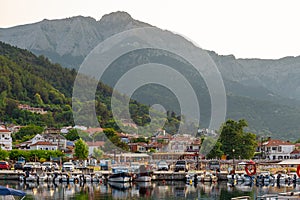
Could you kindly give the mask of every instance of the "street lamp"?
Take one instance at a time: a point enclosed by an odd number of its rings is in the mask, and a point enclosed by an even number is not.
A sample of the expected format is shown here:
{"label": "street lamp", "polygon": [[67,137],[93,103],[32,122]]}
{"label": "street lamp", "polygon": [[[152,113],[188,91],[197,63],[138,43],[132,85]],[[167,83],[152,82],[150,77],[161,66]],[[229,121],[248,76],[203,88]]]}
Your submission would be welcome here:
{"label": "street lamp", "polygon": [[235,157],[234,152],[235,154],[235,149],[232,149],[233,155],[233,171],[235,174]]}

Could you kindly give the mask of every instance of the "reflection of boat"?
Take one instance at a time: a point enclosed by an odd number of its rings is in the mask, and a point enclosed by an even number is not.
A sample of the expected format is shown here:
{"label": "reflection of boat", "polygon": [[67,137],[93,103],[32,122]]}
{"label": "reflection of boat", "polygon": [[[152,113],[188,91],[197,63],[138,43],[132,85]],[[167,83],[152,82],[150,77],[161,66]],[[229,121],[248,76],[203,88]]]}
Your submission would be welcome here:
{"label": "reflection of boat", "polygon": [[26,182],[36,182],[37,181],[37,177],[35,175],[29,174],[29,176],[27,177],[25,177]]}
{"label": "reflection of boat", "polygon": [[108,181],[115,182],[129,182],[131,179],[131,177],[129,173],[128,172],[128,168],[126,167],[115,167],[111,169],[113,174],[109,176]]}
{"label": "reflection of boat", "polygon": [[130,183],[128,182],[124,183],[118,182],[109,182],[109,184],[112,188],[120,190],[125,190],[129,188],[130,188]]}
{"label": "reflection of boat", "polygon": [[174,191],[175,197],[184,197],[185,199],[186,195],[186,188],[182,186],[183,187],[175,187]]}
{"label": "reflection of boat", "polygon": [[126,185],[123,187],[127,188],[127,186],[125,186],[130,184],[128,183],[119,183],[113,182],[115,183],[109,183],[114,185],[110,185],[113,187],[112,192],[112,198],[115,199],[128,199],[129,195],[129,190],[123,189],[118,188],[121,186],[119,185]]}
{"label": "reflection of boat", "polygon": [[136,183],[139,188],[150,188],[152,186],[151,182],[138,182]]}

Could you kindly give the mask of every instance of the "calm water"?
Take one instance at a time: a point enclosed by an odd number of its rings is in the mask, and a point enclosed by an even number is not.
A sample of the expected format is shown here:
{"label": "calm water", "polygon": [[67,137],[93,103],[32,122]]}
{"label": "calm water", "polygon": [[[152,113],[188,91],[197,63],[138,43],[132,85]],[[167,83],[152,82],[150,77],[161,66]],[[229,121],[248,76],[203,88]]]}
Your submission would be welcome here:
{"label": "calm water", "polygon": [[251,196],[253,200],[258,195],[282,192],[295,191],[300,191],[300,185],[270,186],[248,186],[240,184],[233,187],[228,185],[227,182],[221,182],[213,184],[207,183],[202,183],[195,185],[189,185],[184,182],[156,182],[145,184],[146,183],[121,184],[116,184],[112,185],[108,184],[86,184],[82,185],[78,184],[60,184],[56,185],[44,183],[45,184],[27,184],[16,182],[5,182],[1,181],[0,185],[7,186],[25,191],[27,195],[25,199],[78,199],[82,200],[87,199],[160,199],[200,199],[202,200],[217,199],[225,200],[233,197],[246,195]]}

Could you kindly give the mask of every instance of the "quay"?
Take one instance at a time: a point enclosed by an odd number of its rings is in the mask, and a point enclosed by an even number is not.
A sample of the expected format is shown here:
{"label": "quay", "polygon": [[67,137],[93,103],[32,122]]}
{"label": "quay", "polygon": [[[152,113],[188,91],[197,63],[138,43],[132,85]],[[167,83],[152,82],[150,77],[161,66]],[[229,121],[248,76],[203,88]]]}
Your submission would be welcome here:
{"label": "quay", "polygon": [[[152,180],[155,181],[174,181],[185,180],[186,175],[189,174],[195,174],[200,175],[206,173],[204,172],[206,171],[203,170],[199,171],[191,171],[187,172],[181,171],[177,172],[169,171],[153,171],[153,175]],[[84,174],[84,175],[88,174],[92,175],[96,174],[100,174],[107,180],[108,176],[112,174],[112,172],[110,171],[105,171],[101,170],[99,171],[95,171],[92,169],[80,169],[82,170],[77,170],[73,172],[63,172],[59,171],[51,172],[43,172],[47,174],[47,175],[52,174],[58,173],[59,174],[73,174],[77,175]],[[21,176],[26,174],[24,172],[20,170],[0,170],[0,180],[19,180],[20,175]],[[227,175],[230,174],[226,171],[222,171],[217,173],[218,180],[223,181],[227,181]],[[244,171],[236,171],[236,173],[240,175],[244,173]],[[42,171],[37,171],[38,174],[42,173]]]}

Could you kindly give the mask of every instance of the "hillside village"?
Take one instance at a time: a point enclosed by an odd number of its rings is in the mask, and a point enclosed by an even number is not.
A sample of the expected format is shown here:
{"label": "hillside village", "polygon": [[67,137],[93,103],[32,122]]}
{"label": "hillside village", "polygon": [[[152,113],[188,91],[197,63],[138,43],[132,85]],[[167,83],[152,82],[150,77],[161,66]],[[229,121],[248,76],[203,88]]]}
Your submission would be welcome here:
{"label": "hillside village", "polygon": [[[198,155],[201,147],[201,138],[183,134],[172,135],[163,130],[159,130],[149,138],[145,138],[135,134],[116,133],[122,142],[127,144],[131,153],[138,153],[151,155],[154,158],[158,159],[168,158],[168,155],[178,155],[183,154]],[[75,141],[67,140],[65,136],[70,130],[75,129],[80,130],[91,136],[96,133],[102,132],[103,128],[90,128],[82,126],[64,127],[60,129],[52,128],[47,128],[40,134],[35,135],[33,138],[28,140],[14,145],[13,143],[12,134],[18,132],[22,126],[9,125],[11,126],[0,125],[0,141],[1,149],[9,151],[13,149],[26,150],[59,150],[63,152],[67,158],[73,159],[74,155]],[[268,138],[262,142],[259,142],[256,151],[261,153],[261,159],[272,160],[295,159],[300,158],[300,143],[293,143],[289,141],[278,140],[277,139]],[[105,140],[99,141],[86,141],[89,153],[88,154],[89,158],[94,157],[94,149],[103,148],[105,144]],[[214,134],[214,132],[206,129],[201,130],[201,135]],[[107,156],[112,155],[116,150],[111,148],[111,151],[104,152]],[[205,159],[205,156],[200,154],[201,158]]]}

